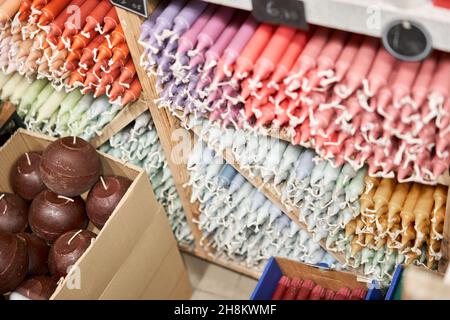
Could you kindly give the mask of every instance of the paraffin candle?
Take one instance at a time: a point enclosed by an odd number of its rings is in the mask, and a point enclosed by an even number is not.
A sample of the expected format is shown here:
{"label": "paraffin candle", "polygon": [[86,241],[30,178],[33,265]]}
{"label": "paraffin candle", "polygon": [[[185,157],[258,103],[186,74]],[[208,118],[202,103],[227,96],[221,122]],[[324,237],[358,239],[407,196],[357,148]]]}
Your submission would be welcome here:
{"label": "paraffin candle", "polygon": [[26,228],[28,224],[28,207],[25,201],[18,196],[13,194],[8,193],[0,194],[0,231],[14,233],[23,232]]}
{"label": "paraffin candle", "polygon": [[23,155],[17,160],[16,166],[13,170],[11,174],[11,184],[15,193],[21,197],[26,200],[31,201],[41,192],[46,189],[46,188],[42,180],[39,167],[41,162],[41,153],[35,152],[31,152]]}
{"label": "paraffin candle", "polygon": [[118,176],[106,176],[104,177],[100,177],[100,181],[96,183],[89,193],[86,203],[86,209],[89,218],[96,227],[100,229],[102,228],[120,201],[127,191],[132,182],[132,181],[127,178]]}
{"label": "paraffin candle", "polygon": [[10,233],[7,233],[0,231],[0,252],[2,253],[0,261],[0,294],[4,294],[13,290],[20,284],[27,274],[28,266],[28,257],[27,248],[25,240],[18,237]]}
{"label": "paraffin candle", "polygon": [[67,137],[56,140],[47,147],[43,154],[40,168],[43,181],[48,188],[58,194],[70,197],[79,195],[90,189],[98,179],[102,170],[99,156],[93,147],[83,139],[75,137]]}
{"label": "paraffin candle", "polygon": [[59,277],[66,277],[70,267],[73,266],[82,255],[89,247],[96,236],[93,232],[85,230],[74,230],[76,231],[71,231],[64,234],[59,237],[52,246],[49,255],[49,268],[52,275]]}
{"label": "paraffin candle", "polygon": [[34,199],[31,205],[29,213],[29,224],[34,233],[41,238],[49,242],[55,241],[60,235],[68,231],[85,227],[87,223],[87,216],[85,210],[85,204],[81,197],[69,198],[62,196],[60,196],[48,190],[45,190]]}

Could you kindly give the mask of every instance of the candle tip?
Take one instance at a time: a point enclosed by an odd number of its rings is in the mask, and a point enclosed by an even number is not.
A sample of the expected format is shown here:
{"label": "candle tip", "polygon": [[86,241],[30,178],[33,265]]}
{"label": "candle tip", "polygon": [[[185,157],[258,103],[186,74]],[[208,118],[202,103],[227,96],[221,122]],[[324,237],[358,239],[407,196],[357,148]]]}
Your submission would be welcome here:
{"label": "candle tip", "polygon": [[0,197],[0,201],[4,198],[5,194],[1,194]]}
{"label": "candle tip", "polygon": [[75,135],[73,138],[73,143],[75,146],[76,142],[77,137]]}

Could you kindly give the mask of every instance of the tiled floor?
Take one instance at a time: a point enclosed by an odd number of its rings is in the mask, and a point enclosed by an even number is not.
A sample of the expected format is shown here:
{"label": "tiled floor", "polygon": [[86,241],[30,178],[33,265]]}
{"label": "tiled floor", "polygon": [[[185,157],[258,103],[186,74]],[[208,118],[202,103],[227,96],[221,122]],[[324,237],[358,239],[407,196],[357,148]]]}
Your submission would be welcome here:
{"label": "tiled floor", "polygon": [[182,254],[188,270],[189,275],[194,291],[192,298],[192,300],[228,300],[232,299],[241,300],[248,300],[256,285],[257,281],[250,278],[229,270],[195,257],[188,254]]}

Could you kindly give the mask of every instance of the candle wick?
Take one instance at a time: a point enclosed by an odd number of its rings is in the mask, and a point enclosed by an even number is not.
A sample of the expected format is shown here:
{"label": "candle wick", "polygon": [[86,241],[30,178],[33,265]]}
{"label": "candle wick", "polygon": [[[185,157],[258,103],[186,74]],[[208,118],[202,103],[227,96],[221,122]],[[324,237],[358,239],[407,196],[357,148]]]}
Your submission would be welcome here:
{"label": "candle wick", "polygon": [[70,202],[74,202],[74,200],[70,198],[64,196],[58,195],[58,198],[63,199],[64,199],[68,202],[65,203]]}
{"label": "candle wick", "polygon": [[100,176],[100,179],[103,186],[106,191],[108,188],[102,176]]}
{"label": "candle wick", "polygon": [[27,159],[28,165],[31,166],[31,163],[30,158],[28,153],[26,152],[25,154]]}
{"label": "candle wick", "polygon": [[79,230],[69,239],[67,243],[69,244],[67,245],[70,245],[72,240],[79,234],[83,231],[81,229]]}
{"label": "candle wick", "polygon": [[[6,213],[8,206],[7,204],[6,204],[3,211],[1,215],[4,215]],[[1,194],[3,195],[0,195],[0,202],[5,196],[5,194]]]}
{"label": "candle wick", "polygon": [[75,146],[76,142],[76,138],[78,137],[74,136],[73,139],[73,143]]}

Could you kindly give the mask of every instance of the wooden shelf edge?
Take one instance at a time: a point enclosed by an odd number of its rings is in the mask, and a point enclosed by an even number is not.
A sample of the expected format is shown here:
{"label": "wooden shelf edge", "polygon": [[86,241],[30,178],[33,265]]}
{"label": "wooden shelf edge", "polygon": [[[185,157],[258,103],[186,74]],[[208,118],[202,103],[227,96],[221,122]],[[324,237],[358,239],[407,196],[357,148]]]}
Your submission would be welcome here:
{"label": "wooden shelf edge", "polygon": [[[179,124],[166,110],[157,108],[153,101],[158,95],[156,88],[156,81],[155,77],[149,77],[143,68],[140,67],[140,58],[143,52],[143,48],[138,43],[140,28],[143,20],[138,16],[120,8],[116,8],[119,18],[121,22],[130,52],[137,71],[137,74],[141,83],[143,90],[141,97],[152,116],[163,150],[174,180],[189,226],[194,237],[196,250],[203,250],[200,241],[202,234],[198,227],[194,222],[198,214],[198,204],[191,204],[190,201],[191,192],[190,188],[183,188],[189,177],[187,166],[173,162],[172,151],[177,142],[172,140],[172,132],[178,128]],[[149,14],[155,9],[158,1],[154,0],[149,1]]]}
{"label": "wooden shelf edge", "polygon": [[147,105],[143,101],[138,101],[124,107],[108,125],[104,127],[100,135],[96,137],[90,141],[92,145],[97,149],[112,137],[137,118],[148,109]]}

